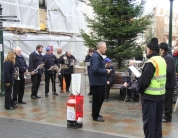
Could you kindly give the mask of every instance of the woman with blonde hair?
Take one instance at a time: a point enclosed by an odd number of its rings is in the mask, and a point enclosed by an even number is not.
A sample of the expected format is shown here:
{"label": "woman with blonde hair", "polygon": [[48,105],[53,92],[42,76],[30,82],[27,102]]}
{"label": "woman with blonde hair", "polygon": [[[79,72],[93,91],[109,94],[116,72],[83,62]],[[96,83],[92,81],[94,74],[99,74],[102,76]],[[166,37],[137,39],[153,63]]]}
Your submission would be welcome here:
{"label": "woman with blonde hair", "polygon": [[14,71],[15,59],[15,55],[13,51],[9,51],[11,52],[8,52],[6,59],[5,57],[4,66],[3,72],[5,87],[5,108],[8,110],[14,110],[16,106],[13,103],[11,95],[12,93],[12,88],[14,80]]}

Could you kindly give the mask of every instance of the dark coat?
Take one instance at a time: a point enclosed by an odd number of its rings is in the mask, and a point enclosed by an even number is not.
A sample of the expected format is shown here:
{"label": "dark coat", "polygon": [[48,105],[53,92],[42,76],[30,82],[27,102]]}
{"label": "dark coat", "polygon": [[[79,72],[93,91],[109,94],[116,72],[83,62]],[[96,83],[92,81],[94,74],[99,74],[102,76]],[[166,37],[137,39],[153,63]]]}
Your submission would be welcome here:
{"label": "dark coat", "polygon": [[[42,64],[43,61],[42,56],[41,54],[37,54],[35,50],[34,52],[31,53],[29,57],[29,69],[28,67],[29,72],[34,71],[37,67],[38,65]],[[43,69],[38,69],[38,73],[36,74],[43,74]]]}
{"label": "dark coat", "polygon": [[[72,55],[69,57],[65,54],[63,55],[59,58],[59,63],[62,64],[66,64],[67,65],[68,68],[64,69],[61,69],[61,73],[64,74],[73,74],[74,70],[73,72],[74,68],[72,64],[71,66],[71,62],[72,60],[76,61],[75,57]],[[65,63],[65,60],[63,59],[64,57],[65,55],[67,58],[67,63]]]}
{"label": "dark coat", "polygon": [[176,81],[176,77],[175,73],[176,75],[174,60],[172,56],[168,53],[166,52],[163,57],[165,60],[167,64],[167,68],[166,81],[166,88],[174,88],[175,87],[177,82]]}
{"label": "dark coat", "polygon": [[11,61],[6,61],[4,62],[3,75],[4,79],[4,83],[13,83],[14,81],[14,68],[15,70],[14,65]]}
{"label": "dark coat", "polygon": [[131,86],[131,82],[132,84],[131,79],[132,71],[129,69],[127,69],[127,72],[129,72],[129,76],[123,76],[123,85],[126,81],[128,84],[128,86]]}
{"label": "dark coat", "polygon": [[[88,53],[85,58],[85,62],[90,62],[91,58],[91,57]],[[90,66],[87,66],[88,76],[90,73]]]}
{"label": "dark coat", "polygon": [[[142,95],[142,99],[148,100],[159,101],[164,99],[164,95],[151,95],[143,93],[145,92],[145,91],[149,86],[154,75],[156,69],[155,68],[153,64],[149,62],[145,64],[142,71],[142,75],[140,77],[138,81],[138,86],[136,90]],[[148,59],[154,56],[158,56],[159,54],[156,52],[154,52],[148,56]]]}
{"label": "dark coat", "polygon": [[23,56],[24,55],[17,56],[19,55],[16,55],[15,64],[15,68],[18,67],[19,69],[19,77],[20,79],[24,79],[24,71],[25,73],[27,68],[28,70],[28,67],[26,63],[26,61]]}
{"label": "dark coat", "polygon": [[59,62],[58,61],[55,55],[53,54],[47,55],[49,54],[45,54],[43,57],[43,62],[45,63],[44,67],[45,71],[45,74],[52,74],[56,73],[55,69],[54,71],[50,70],[48,70],[50,67],[55,65]]}
{"label": "dark coat", "polygon": [[112,71],[110,72],[111,73],[106,75],[107,81],[110,81],[110,85],[112,85],[114,81],[115,73],[115,71],[114,66],[110,65],[112,66],[106,67],[106,69],[112,69]]}
{"label": "dark coat", "polygon": [[102,56],[96,51],[95,51],[92,56],[91,58],[90,65],[90,86],[95,86],[106,85],[107,80],[106,79],[107,71],[105,67],[105,62]]}

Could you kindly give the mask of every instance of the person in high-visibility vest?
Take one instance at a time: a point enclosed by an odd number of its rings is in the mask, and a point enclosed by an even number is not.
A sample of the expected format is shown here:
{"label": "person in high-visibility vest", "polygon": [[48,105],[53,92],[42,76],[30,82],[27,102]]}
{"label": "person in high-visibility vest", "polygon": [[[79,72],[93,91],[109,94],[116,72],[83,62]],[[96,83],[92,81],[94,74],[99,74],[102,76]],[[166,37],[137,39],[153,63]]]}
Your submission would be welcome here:
{"label": "person in high-visibility vest", "polygon": [[171,122],[172,120],[172,107],[173,99],[174,87],[175,87],[177,82],[176,81],[176,74],[174,60],[172,56],[168,52],[168,44],[166,43],[162,43],[158,46],[160,47],[160,51],[161,55],[165,60],[167,64],[167,73],[166,78],[167,76],[166,86],[166,90],[164,102],[164,114],[162,122]]}
{"label": "person in high-visibility vest", "polygon": [[142,112],[143,124],[143,128],[145,136],[145,138],[162,138],[162,123],[163,105],[165,93],[166,75],[166,63],[164,59],[159,54],[158,38],[152,38],[150,43],[147,44],[147,56],[148,60],[144,66],[142,72],[142,74],[139,79],[137,91],[141,94]]}

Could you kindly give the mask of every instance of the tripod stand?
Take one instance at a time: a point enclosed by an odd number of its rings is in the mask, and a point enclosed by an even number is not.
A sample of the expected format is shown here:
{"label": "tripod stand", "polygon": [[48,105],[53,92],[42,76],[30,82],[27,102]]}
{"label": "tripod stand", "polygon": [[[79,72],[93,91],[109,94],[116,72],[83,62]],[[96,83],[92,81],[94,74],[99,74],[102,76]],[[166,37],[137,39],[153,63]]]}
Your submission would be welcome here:
{"label": "tripod stand", "polygon": [[[37,108],[41,103],[42,105],[43,100],[45,100],[42,89],[41,87],[43,87],[41,85],[44,85],[42,84],[41,83],[40,81],[40,86],[39,85],[41,93],[41,97],[37,105]],[[42,74],[42,76],[43,76],[43,75]]]}
{"label": "tripod stand", "polygon": [[[126,88],[126,97],[125,97],[123,105],[124,105],[127,100],[132,101],[130,102],[135,102],[132,100],[133,99],[129,97],[128,94],[128,85]],[[129,77],[129,72],[122,72],[122,77],[127,77],[125,78]],[[126,80],[127,80],[127,79],[126,78]]]}

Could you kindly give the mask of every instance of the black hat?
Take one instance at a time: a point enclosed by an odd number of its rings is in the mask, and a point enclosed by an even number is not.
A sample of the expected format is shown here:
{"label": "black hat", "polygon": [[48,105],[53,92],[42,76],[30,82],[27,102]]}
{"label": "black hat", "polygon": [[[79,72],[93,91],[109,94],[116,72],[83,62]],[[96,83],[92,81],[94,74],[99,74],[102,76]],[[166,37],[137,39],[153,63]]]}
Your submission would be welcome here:
{"label": "black hat", "polygon": [[168,44],[164,42],[162,44],[161,42],[159,46],[161,49],[165,49],[163,50],[168,51]]}
{"label": "black hat", "polygon": [[147,46],[149,48],[152,50],[157,51],[159,51],[158,41],[159,40],[155,37],[150,40],[152,41],[148,43]]}

